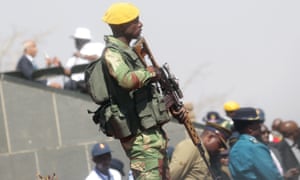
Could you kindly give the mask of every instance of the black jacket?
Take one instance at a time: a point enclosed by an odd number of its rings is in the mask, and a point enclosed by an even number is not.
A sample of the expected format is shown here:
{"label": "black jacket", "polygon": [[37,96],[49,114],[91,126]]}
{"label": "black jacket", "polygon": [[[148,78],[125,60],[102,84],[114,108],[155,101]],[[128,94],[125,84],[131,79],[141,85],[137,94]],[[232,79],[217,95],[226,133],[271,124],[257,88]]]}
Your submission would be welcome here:
{"label": "black jacket", "polygon": [[[30,60],[24,55],[19,59],[16,69],[16,70],[22,72],[22,73],[26,79],[31,80],[33,81],[34,79],[33,78],[33,74],[36,69],[35,70],[34,66]],[[36,82],[39,82],[46,85],[47,84],[47,80],[40,80]]]}

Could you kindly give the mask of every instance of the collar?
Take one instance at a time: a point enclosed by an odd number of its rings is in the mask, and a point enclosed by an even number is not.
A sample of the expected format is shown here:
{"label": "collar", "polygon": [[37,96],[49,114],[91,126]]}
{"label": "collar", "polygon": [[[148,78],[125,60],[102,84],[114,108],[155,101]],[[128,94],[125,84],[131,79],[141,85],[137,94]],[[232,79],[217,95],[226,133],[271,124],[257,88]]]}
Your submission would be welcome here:
{"label": "collar", "polygon": [[286,141],[288,145],[292,147],[294,145],[293,141],[287,138],[283,139]]}
{"label": "collar", "polygon": [[31,55],[27,54],[25,54],[26,58],[30,60],[32,63],[33,61],[33,57]]}
{"label": "collar", "polygon": [[133,60],[137,60],[138,58],[137,54],[134,52],[132,48],[123,42],[116,38],[110,35],[106,35],[105,37],[104,35],[104,42],[105,40],[106,44],[110,44],[111,46],[116,48],[118,49],[122,49],[122,51],[129,55]]}
{"label": "collar", "polygon": [[109,180],[112,179],[112,176],[109,170],[109,175],[103,174],[99,169],[98,170],[96,166],[94,169],[96,173],[99,177],[102,177],[100,178],[104,180],[107,179]]}

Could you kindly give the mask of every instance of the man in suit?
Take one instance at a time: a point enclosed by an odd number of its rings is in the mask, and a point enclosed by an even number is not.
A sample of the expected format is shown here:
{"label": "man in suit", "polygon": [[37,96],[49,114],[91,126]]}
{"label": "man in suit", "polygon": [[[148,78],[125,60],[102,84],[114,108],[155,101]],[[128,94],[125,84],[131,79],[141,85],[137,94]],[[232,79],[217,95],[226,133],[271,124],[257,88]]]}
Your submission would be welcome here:
{"label": "man in suit", "polygon": [[[26,79],[34,81],[32,80],[34,80],[32,74],[33,76],[34,71],[38,69],[38,68],[34,61],[34,57],[35,57],[38,51],[36,43],[34,40],[26,40],[23,45],[24,49],[24,53],[19,60],[17,66],[16,70],[22,72],[22,73]],[[49,82],[46,80],[41,80],[37,82],[39,82],[45,85],[55,88],[61,88],[61,86],[59,83],[53,82]],[[53,59],[47,58],[46,61],[47,66],[49,66],[52,64],[56,65],[60,65],[60,63],[58,59],[56,58]]]}
{"label": "man in suit", "polygon": [[294,171],[293,176],[294,177],[288,178],[292,180],[296,180],[300,179],[299,177],[300,171],[300,162],[299,164],[300,158],[300,151],[298,146],[300,146],[295,142],[299,141],[300,136],[299,133],[299,128],[296,122],[294,121],[288,120],[290,121],[284,121],[280,126],[280,130],[284,138],[283,139],[280,143],[276,143],[274,147],[278,149],[282,158],[282,165],[284,172],[292,168],[297,168],[297,171]]}

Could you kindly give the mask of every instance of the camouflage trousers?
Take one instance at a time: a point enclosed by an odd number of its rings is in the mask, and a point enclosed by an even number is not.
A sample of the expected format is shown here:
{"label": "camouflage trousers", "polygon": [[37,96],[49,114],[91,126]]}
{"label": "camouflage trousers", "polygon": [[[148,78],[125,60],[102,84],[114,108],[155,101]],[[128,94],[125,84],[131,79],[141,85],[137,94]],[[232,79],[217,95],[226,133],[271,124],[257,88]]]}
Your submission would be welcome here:
{"label": "camouflage trousers", "polygon": [[135,180],[159,180],[161,179],[166,180],[170,179],[169,174],[168,162],[166,150],[167,144],[167,138],[165,133],[160,126],[155,128],[148,129],[126,142],[123,142],[122,145],[127,155],[130,160],[130,167],[134,176]]}

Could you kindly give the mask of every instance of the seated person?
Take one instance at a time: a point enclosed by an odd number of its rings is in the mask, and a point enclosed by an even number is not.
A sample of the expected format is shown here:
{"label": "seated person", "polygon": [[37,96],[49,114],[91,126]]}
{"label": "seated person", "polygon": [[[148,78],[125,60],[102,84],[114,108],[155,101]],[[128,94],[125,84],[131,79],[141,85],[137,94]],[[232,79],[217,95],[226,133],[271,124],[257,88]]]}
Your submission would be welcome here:
{"label": "seated person", "polygon": [[73,56],[69,58],[65,66],[65,75],[69,76],[70,78],[69,80],[65,82],[64,87],[64,89],[73,90],[80,90],[81,92],[85,92],[84,72],[71,74],[71,68],[77,65],[87,64],[91,62],[92,61],[96,60],[101,56],[104,45],[101,43],[91,42],[91,34],[89,29],[81,27],[80,27],[75,30],[75,32],[72,36],[73,40],[74,39],[76,51],[73,55]]}
{"label": "seated person", "polygon": [[[34,58],[36,55],[38,51],[36,43],[34,40],[26,40],[23,45],[24,49],[24,53],[19,60],[17,65],[16,70],[21,72],[24,76],[26,79],[34,81],[33,80],[33,74],[38,68],[34,60]],[[47,81],[48,80],[40,80],[36,82],[38,82],[54,88],[62,88],[60,83]],[[60,64],[58,59],[56,58],[52,59],[48,58],[46,60],[47,66],[49,66],[52,64],[57,65],[55,64]]]}

